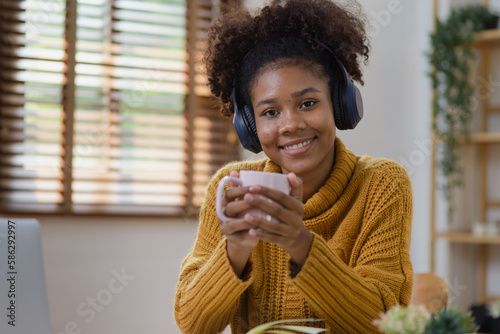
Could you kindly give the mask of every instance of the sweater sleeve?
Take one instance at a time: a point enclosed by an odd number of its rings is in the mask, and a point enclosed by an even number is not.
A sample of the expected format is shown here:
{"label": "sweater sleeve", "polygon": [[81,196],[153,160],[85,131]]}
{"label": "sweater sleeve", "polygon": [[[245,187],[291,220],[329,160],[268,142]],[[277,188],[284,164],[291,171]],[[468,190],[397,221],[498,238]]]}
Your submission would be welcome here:
{"label": "sweater sleeve", "polygon": [[215,189],[221,176],[216,176],[209,187],[200,214],[200,222],[197,239],[193,248],[183,262],[175,297],[174,315],[178,326],[183,333],[217,333],[222,331],[229,323],[236,310],[239,299],[251,283],[251,278],[244,281],[237,277],[230,264],[226,250],[226,240],[219,229],[219,222],[214,210],[215,200]]}
{"label": "sweater sleeve", "polygon": [[402,168],[393,175],[379,175],[379,180],[370,180],[372,185],[364,211],[362,224],[347,265],[335,251],[336,247],[334,238],[328,241],[316,234],[307,260],[299,273],[289,280],[303,295],[317,313],[335,333],[379,333],[372,323],[380,314],[395,304],[408,304],[411,296],[413,273],[409,254],[412,208],[411,189],[407,173]]}

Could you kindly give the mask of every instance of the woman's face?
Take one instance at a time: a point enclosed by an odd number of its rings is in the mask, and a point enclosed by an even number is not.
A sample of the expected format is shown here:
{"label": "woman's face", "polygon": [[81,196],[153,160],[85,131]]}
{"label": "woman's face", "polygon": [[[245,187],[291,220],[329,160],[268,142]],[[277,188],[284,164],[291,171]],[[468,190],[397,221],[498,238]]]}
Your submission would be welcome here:
{"label": "woman's face", "polygon": [[319,175],[330,172],[334,161],[334,144],[336,132],[328,82],[302,66],[285,65],[280,67],[273,67],[264,70],[256,76],[251,89],[251,98],[254,111],[258,136],[264,152],[269,158],[282,167],[284,173],[293,172],[303,178],[311,173]]}

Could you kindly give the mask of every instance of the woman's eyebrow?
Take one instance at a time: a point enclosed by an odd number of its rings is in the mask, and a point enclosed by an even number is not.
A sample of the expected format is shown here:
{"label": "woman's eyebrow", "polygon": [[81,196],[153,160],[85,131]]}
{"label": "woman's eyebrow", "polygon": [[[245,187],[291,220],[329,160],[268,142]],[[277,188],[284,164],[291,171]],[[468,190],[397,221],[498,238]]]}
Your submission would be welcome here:
{"label": "woman's eyebrow", "polygon": [[261,105],[268,104],[272,104],[277,102],[277,99],[271,98],[273,99],[266,99],[260,101],[260,103],[259,101],[255,107],[256,108],[260,106]]}
{"label": "woman's eyebrow", "polygon": [[317,89],[313,87],[310,87],[294,93],[292,95],[293,98],[296,98],[308,93],[312,92],[316,93],[320,93],[320,90]]}

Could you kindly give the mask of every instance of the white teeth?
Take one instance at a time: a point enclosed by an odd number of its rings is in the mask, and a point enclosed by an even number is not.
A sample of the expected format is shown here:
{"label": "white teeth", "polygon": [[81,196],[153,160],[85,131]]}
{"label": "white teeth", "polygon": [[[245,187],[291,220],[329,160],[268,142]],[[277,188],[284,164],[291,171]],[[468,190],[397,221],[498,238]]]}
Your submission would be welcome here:
{"label": "white teeth", "polygon": [[297,149],[305,146],[312,142],[312,139],[306,142],[301,143],[289,146],[284,146],[285,149]]}

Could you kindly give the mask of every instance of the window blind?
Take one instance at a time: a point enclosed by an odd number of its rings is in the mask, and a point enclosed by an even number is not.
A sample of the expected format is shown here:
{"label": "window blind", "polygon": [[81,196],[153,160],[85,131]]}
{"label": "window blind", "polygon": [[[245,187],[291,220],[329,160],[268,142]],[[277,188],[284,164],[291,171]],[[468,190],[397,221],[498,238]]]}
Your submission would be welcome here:
{"label": "window blind", "polygon": [[195,207],[200,205],[204,196],[206,186],[211,176],[221,165],[237,158],[240,145],[231,121],[224,117],[218,112],[213,112],[214,107],[218,105],[212,97],[206,83],[205,69],[202,60],[203,54],[206,48],[207,37],[206,33],[211,23],[220,12],[218,8],[222,8],[222,12],[229,10],[233,7],[240,5],[240,1],[232,0],[221,1],[219,5],[214,6],[218,1],[204,0],[189,2],[190,13],[197,16],[189,21],[192,23],[189,41],[192,64],[190,81],[195,83],[190,86],[192,99],[188,100],[192,111],[190,116],[193,121],[190,125],[192,138],[189,142],[193,143],[192,152],[192,164],[190,164],[192,177],[192,186],[188,187],[191,191],[188,195]]}
{"label": "window blind", "polygon": [[207,30],[218,8],[210,1],[158,0],[79,0],[57,1],[0,1],[0,103],[0,207],[1,211],[97,214],[105,213],[166,215],[179,214],[200,205],[209,178],[221,165],[237,157],[237,145],[230,121],[220,116],[206,87],[201,56],[205,46]]}
{"label": "window blind", "polygon": [[13,209],[21,211],[25,209],[41,210],[44,206],[49,210],[55,210],[57,205],[61,203],[63,198],[61,160],[63,153],[61,144],[63,140],[63,110],[62,106],[64,74],[64,24],[65,10],[64,6],[54,6],[48,11],[37,13],[37,7],[42,4],[30,1],[2,1],[0,13],[1,45],[1,69],[0,132],[2,141],[0,167],[1,174],[0,185],[1,192],[0,199],[2,206],[12,205]]}

